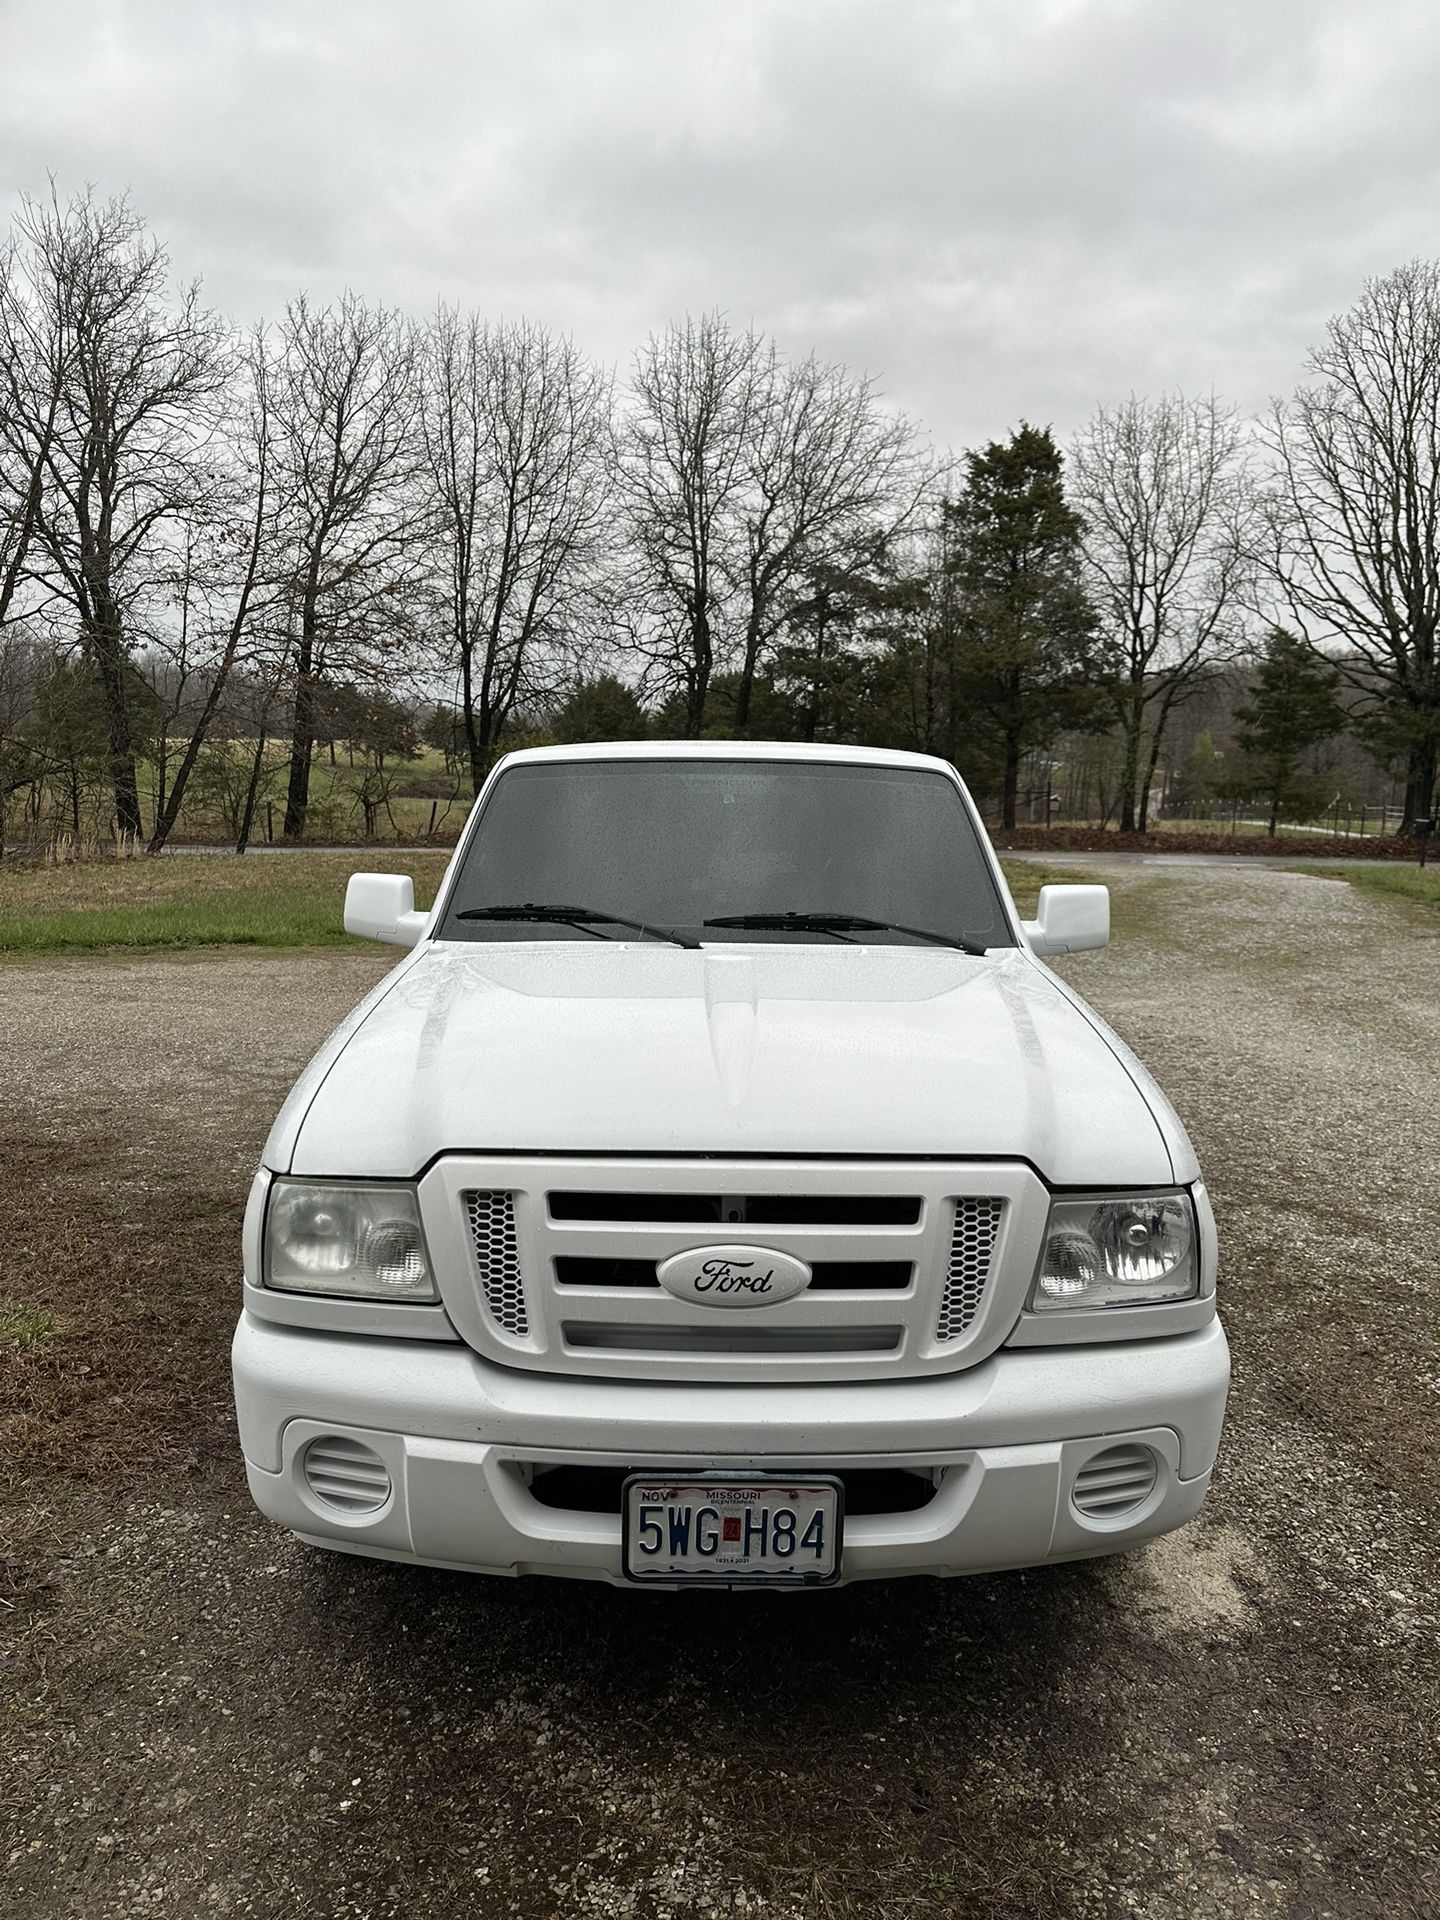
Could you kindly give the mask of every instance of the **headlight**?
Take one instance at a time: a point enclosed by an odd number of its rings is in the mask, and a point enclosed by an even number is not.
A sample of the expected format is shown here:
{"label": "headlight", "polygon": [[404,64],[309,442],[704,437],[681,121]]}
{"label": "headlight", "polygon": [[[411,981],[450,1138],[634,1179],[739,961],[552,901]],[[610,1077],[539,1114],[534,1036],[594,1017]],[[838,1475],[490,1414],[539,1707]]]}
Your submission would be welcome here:
{"label": "headlight", "polygon": [[1193,1203],[1186,1192],[1164,1192],[1107,1199],[1057,1199],[1052,1203],[1045,1246],[1028,1306],[1034,1311],[1153,1304],[1191,1298],[1198,1292],[1199,1270]]}
{"label": "headlight", "polygon": [[270,1191],[265,1240],[265,1282],[271,1289],[411,1301],[433,1301],[438,1297],[422,1232],[416,1194],[409,1186],[326,1185],[277,1179]]}

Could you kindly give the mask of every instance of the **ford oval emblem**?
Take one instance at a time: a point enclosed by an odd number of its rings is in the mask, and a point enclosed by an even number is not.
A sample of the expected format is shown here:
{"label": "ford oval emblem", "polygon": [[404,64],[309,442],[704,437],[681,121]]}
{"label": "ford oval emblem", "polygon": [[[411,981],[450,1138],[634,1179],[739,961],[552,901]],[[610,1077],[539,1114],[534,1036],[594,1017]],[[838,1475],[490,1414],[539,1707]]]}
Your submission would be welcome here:
{"label": "ford oval emblem", "polygon": [[720,1308],[759,1308],[787,1300],[802,1292],[813,1278],[809,1265],[783,1252],[742,1245],[710,1245],[678,1253],[659,1264],[657,1276],[661,1285],[676,1297],[687,1302]]}

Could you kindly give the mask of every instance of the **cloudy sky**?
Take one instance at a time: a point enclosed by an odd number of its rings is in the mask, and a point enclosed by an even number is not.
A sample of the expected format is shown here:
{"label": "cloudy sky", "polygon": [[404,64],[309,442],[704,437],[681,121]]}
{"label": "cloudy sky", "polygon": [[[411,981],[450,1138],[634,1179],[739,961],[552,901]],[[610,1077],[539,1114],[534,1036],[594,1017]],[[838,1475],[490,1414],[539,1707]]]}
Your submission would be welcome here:
{"label": "cloudy sky", "polygon": [[636,342],[687,308],[721,307],[783,341],[878,374],[888,395],[954,448],[1006,433],[1021,416],[1068,431],[1100,400],[1179,385],[1258,405],[1299,378],[1305,347],[1371,274],[1440,248],[1440,9],[1428,0],[385,0],[0,0],[0,174],[10,195],[83,185],[130,192],[185,274],[202,274],[211,301],[243,321],[275,314],[300,286],[325,299],[346,288],[423,313],[438,299],[551,322],[623,369]]}

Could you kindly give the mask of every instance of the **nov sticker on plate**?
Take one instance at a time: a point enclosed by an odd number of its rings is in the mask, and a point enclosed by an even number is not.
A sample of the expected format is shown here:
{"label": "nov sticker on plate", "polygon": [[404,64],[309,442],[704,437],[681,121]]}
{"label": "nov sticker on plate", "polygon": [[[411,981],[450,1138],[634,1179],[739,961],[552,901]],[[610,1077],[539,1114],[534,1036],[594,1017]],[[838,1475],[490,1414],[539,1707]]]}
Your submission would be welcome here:
{"label": "nov sticker on plate", "polygon": [[673,1584],[752,1584],[804,1586],[831,1584],[840,1577],[844,1487],[834,1476],[659,1476],[634,1474],[625,1481],[623,1497],[623,1566],[628,1579]]}

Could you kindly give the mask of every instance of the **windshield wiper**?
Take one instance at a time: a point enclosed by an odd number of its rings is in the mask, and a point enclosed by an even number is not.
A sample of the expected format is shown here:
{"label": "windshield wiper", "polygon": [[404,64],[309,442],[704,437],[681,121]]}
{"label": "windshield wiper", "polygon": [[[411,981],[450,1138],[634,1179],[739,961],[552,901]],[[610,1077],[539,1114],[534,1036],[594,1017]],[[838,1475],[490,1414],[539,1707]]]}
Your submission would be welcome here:
{"label": "windshield wiper", "polygon": [[699,948],[700,942],[669,929],[588,908],[555,904],[522,903],[515,905],[499,905],[459,910],[454,917],[463,921],[505,921],[568,924],[593,933],[596,938],[611,938],[597,930],[603,926],[625,927],[646,935],[651,935],[684,948]]}
{"label": "windshield wiper", "polygon": [[828,932],[842,938],[850,932],[877,931],[897,932],[924,941],[953,948],[974,956],[983,956],[988,949],[967,939],[897,923],[848,914],[818,912],[759,912],[710,918],[703,922],[704,926],[760,930],[765,929]]}

